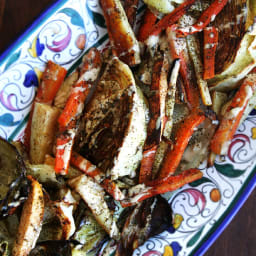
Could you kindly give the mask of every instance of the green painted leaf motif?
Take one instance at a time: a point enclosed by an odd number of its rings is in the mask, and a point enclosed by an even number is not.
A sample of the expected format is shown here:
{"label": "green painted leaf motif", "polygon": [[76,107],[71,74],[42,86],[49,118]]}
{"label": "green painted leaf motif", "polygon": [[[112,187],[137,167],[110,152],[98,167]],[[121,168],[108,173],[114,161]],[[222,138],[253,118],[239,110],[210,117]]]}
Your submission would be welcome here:
{"label": "green painted leaf motif", "polygon": [[234,169],[233,165],[229,164],[219,165],[215,163],[214,165],[218,172],[227,177],[234,178],[241,176],[241,175],[245,172],[237,169]]}
{"label": "green painted leaf motif", "polygon": [[88,13],[88,14],[95,24],[99,26],[99,27],[106,28],[105,20],[103,15],[90,9],[89,4],[88,6],[88,1],[86,1],[86,9]]}
{"label": "green painted leaf motif", "polygon": [[78,12],[73,9],[69,8],[65,8],[61,10],[60,9],[59,13],[63,13],[70,17],[71,19],[71,23],[74,25],[79,26],[83,28],[84,28],[84,22],[82,18]]}
{"label": "green painted leaf motif", "polygon": [[209,178],[205,177],[202,177],[201,179],[194,181],[188,184],[191,185],[189,186],[196,187],[204,183],[210,182],[211,184],[212,182]]}
{"label": "green painted leaf motif", "polygon": [[20,51],[15,53],[12,55],[11,56],[8,60],[5,66],[4,71],[8,69],[10,65],[14,63],[14,62],[18,60],[21,54],[21,49]]}
{"label": "green painted leaf motif", "polygon": [[187,247],[190,247],[194,245],[198,240],[199,239],[204,228],[204,225],[189,241],[188,240]]}

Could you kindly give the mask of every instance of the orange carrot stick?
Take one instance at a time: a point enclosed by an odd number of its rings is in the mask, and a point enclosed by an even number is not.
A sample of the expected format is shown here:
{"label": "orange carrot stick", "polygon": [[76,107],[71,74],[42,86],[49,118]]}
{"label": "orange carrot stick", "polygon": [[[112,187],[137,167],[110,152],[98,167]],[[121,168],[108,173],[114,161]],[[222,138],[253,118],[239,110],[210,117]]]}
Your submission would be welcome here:
{"label": "orange carrot stick", "polygon": [[148,37],[149,36],[152,29],[157,20],[157,16],[152,12],[151,11],[151,10],[147,8],[143,16],[141,25],[140,26],[137,37],[139,41],[144,42]]}
{"label": "orange carrot stick", "polygon": [[179,36],[187,36],[187,35],[196,33],[201,31],[211,22],[215,19],[215,18],[228,2],[228,0],[214,0],[212,4],[205,10],[195,24],[191,26],[186,26],[188,27],[178,29],[177,32]]}
{"label": "orange carrot stick", "polygon": [[186,12],[195,1],[196,0],[188,0],[186,1],[176,8],[169,14],[163,17],[159,22],[155,24],[150,32],[150,35],[157,35],[163,30],[172,25],[180,19]]}
{"label": "orange carrot stick", "polygon": [[57,140],[56,147],[56,163],[55,167],[56,173],[64,175],[67,174],[72,149],[77,128],[76,125],[77,122],[84,109],[84,103],[92,88],[93,82],[95,82],[99,74],[102,62],[101,61],[100,54],[96,48],[92,48],[86,56],[84,65],[82,69],[84,71],[76,84],[72,86],[71,92],[63,111],[60,116],[58,120],[60,133]]}
{"label": "orange carrot stick", "polygon": [[192,112],[183,122],[181,126],[177,131],[175,135],[175,140],[173,144],[173,148],[168,151],[163,161],[162,167],[159,174],[159,178],[162,179],[171,175],[174,173],[179,164],[183,154],[193,133],[195,128],[204,121],[205,117],[202,113],[198,112]]}
{"label": "orange carrot stick", "polygon": [[51,105],[54,99],[56,94],[60,87],[63,82],[66,75],[67,71],[66,69],[51,61],[48,61],[44,73],[43,73],[41,82],[38,88],[37,94],[35,98],[35,101],[48,104]]}
{"label": "orange carrot stick", "polygon": [[123,193],[120,190],[114,181],[105,178],[105,174],[102,172],[94,165],[89,161],[77,153],[76,152],[72,152],[71,159],[71,164],[78,168],[78,169],[82,171],[87,175],[95,179],[95,181],[99,183],[110,195],[112,195],[115,200],[122,200],[124,197]]}
{"label": "orange carrot stick", "polygon": [[59,126],[65,129],[70,128],[75,128],[77,117],[82,113],[84,106],[84,102],[90,92],[91,84],[84,81],[79,81],[72,87],[70,95],[67,101],[63,111],[59,117],[58,120]]}
{"label": "orange carrot stick", "polygon": [[60,134],[57,139],[56,146],[56,151],[55,166],[55,170],[56,174],[65,175],[68,173],[69,164],[70,156],[71,158],[71,153],[74,141],[75,133],[76,132],[75,129],[70,129],[70,130]]}
{"label": "orange carrot stick", "polygon": [[152,175],[152,169],[154,162],[157,149],[157,145],[156,145],[151,148],[143,151],[143,155],[140,168],[139,183],[144,183],[149,180],[151,179]]}
{"label": "orange carrot stick", "polygon": [[214,77],[215,73],[215,54],[218,42],[218,32],[215,27],[208,27],[204,29],[204,68],[203,79],[209,79]]}
{"label": "orange carrot stick", "polygon": [[195,84],[195,78],[193,77],[190,69],[191,65],[193,65],[190,61],[189,54],[184,50],[187,49],[187,44],[185,39],[183,38],[177,38],[176,35],[175,31],[177,26],[173,24],[173,26],[168,27],[166,31],[170,52],[173,59],[180,59],[180,73],[183,80],[185,89],[187,102],[189,106],[191,109],[195,109],[199,108],[200,101],[199,92],[196,85]]}
{"label": "orange carrot stick", "polygon": [[160,194],[173,191],[178,189],[186,184],[202,178],[203,175],[201,171],[197,169],[191,169],[184,171],[180,174],[175,176],[171,176],[163,180],[160,180],[157,182],[152,181],[149,186],[146,186],[141,190],[137,193],[132,195],[128,198],[121,201],[121,203],[122,207],[126,207],[131,206],[146,199],[154,196]]}
{"label": "orange carrot stick", "polygon": [[249,74],[245,79],[233,98],[224,115],[220,122],[220,124],[216,132],[211,141],[210,147],[212,151],[216,154],[224,155],[227,154],[227,151],[233,137],[237,129],[245,109],[251,96],[252,96],[256,89],[256,74]]}

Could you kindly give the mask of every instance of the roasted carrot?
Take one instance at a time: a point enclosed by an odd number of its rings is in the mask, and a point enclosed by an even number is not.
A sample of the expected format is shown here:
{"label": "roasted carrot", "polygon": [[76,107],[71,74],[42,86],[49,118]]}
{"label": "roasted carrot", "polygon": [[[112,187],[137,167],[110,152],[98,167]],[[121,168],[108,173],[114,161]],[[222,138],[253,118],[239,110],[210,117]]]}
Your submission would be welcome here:
{"label": "roasted carrot", "polygon": [[199,92],[196,85],[195,84],[195,77],[193,77],[191,69],[192,64],[190,60],[188,52],[184,49],[187,49],[187,43],[185,39],[183,38],[177,38],[175,32],[176,28],[176,24],[172,26],[168,27],[166,31],[169,47],[171,56],[175,59],[180,59],[180,72],[182,79],[184,83],[185,91],[186,95],[185,99],[191,109],[195,109],[199,108],[200,101]]}
{"label": "roasted carrot", "polygon": [[157,16],[152,12],[151,11],[151,10],[147,8],[142,18],[142,21],[138,32],[138,36],[137,37],[139,41],[144,42],[148,37],[149,36],[152,29],[157,20]]}
{"label": "roasted carrot", "polygon": [[139,44],[129,23],[124,10],[120,1],[121,0],[99,0],[102,8],[106,23],[109,37],[112,47],[113,52],[124,62],[130,66],[133,66],[139,64],[141,60],[140,57],[140,51]]}
{"label": "roasted carrot", "polygon": [[247,105],[250,98],[256,90],[256,74],[249,74],[245,79],[233,98],[231,102],[227,108],[224,115],[221,120],[218,128],[214,136],[211,141],[210,147],[212,151],[216,154],[224,155],[227,154],[227,151],[233,137],[238,127],[244,111]]}
{"label": "roasted carrot", "polygon": [[158,144],[160,142],[162,135],[166,119],[165,116],[165,103],[167,92],[168,85],[167,84],[167,77],[168,67],[169,67],[166,55],[157,58],[153,66],[151,88],[150,88],[153,95],[148,99],[150,112],[150,119],[147,130],[147,138],[144,147],[143,157],[140,169],[139,183],[143,183],[146,181],[151,179],[152,173],[152,169]]}
{"label": "roasted carrot", "polygon": [[63,111],[59,117],[58,119],[59,127],[61,127],[60,131],[61,130],[65,130],[68,128],[75,128],[77,117],[82,113],[84,106],[84,102],[88,95],[90,91],[91,85],[92,87],[91,83],[87,83],[86,81],[80,81],[77,83],[72,87],[70,95],[67,101]]}
{"label": "roasted carrot", "polygon": [[124,8],[128,21],[131,26],[132,27],[133,27],[135,22],[137,9],[138,7],[139,0],[127,0],[125,1],[124,2]]}
{"label": "roasted carrot", "polygon": [[71,155],[73,145],[74,141],[75,133],[76,133],[75,129],[69,129],[69,130],[62,133],[58,136],[56,144],[56,148],[55,167],[55,171],[56,173],[61,175],[65,175],[68,173],[69,163]]}
{"label": "roasted carrot", "polygon": [[165,16],[158,22],[154,25],[148,36],[151,35],[157,35],[163,30],[167,28],[172,25],[180,19],[186,12],[195,1],[196,0],[188,0],[186,1],[176,8],[169,14]]}
{"label": "roasted carrot", "polygon": [[58,90],[65,78],[67,71],[66,69],[51,61],[48,61],[46,67],[45,71],[43,73],[41,82],[38,88],[37,94],[35,98],[35,101],[48,104],[51,105]]}
{"label": "roasted carrot", "polygon": [[203,78],[205,79],[209,79],[214,77],[215,73],[215,54],[218,42],[218,32],[216,28],[212,26],[211,27],[207,27],[203,30],[204,32],[204,67]]}
{"label": "roasted carrot", "polygon": [[205,10],[197,21],[194,25],[188,26],[184,28],[177,29],[177,34],[180,36],[187,36],[187,35],[196,33],[201,31],[211,22],[215,19],[215,18],[220,12],[228,2],[228,0],[214,0],[212,4]]}
{"label": "roasted carrot", "polygon": [[162,180],[159,180],[150,182],[150,185],[143,187],[142,188],[138,193],[132,195],[128,198],[121,201],[121,203],[122,207],[126,207],[131,206],[146,199],[154,196],[160,194],[173,191],[178,189],[186,184],[202,178],[203,175],[201,171],[197,169],[190,169],[185,171],[184,171],[180,174],[175,176],[171,176]]}
{"label": "roasted carrot", "polygon": [[139,183],[144,183],[151,179],[152,175],[152,169],[154,162],[157,149],[157,145],[156,145],[151,148],[143,151],[143,155],[140,168]]}
{"label": "roasted carrot", "polygon": [[173,144],[173,148],[171,149],[167,152],[163,161],[162,167],[160,170],[159,177],[160,179],[165,178],[173,174],[178,166],[182,157],[183,154],[193,133],[195,128],[204,121],[205,117],[203,113],[196,111],[190,114],[182,123],[177,131],[175,135],[175,140]]}
{"label": "roasted carrot", "polygon": [[100,54],[96,48],[92,48],[84,58],[85,62],[82,68],[83,73],[81,75],[77,83],[72,86],[71,92],[63,111],[60,116],[58,120],[59,126],[59,130],[60,134],[58,136],[56,146],[56,163],[55,167],[56,173],[64,175],[67,174],[72,149],[77,128],[76,125],[79,118],[84,108],[84,103],[92,88],[92,86],[99,74],[101,66],[101,61]]}
{"label": "roasted carrot", "polygon": [[77,153],[76,152],[72,152],[71,160],[71,164],[78,168],[78,169],[82,171],[89,176],[95,179],[95,181],[101,185],[110,195],[112,195],[115,200],[122,200],[124,197],[123,193],[120,190],[114,181],[105,178],[105,174],[98,169],[97,166],[94,165],[89,161]]}
{"label": "roasted carrot", "polygon": [[[45,71],[43,73],[38,90],[35,99],[36,103],[37,102],[43,103],[51,105],[58,90],[63,82],[66,75],[67,71],[66,69],[51,61],[48,61],[46,65]],[[33,103],[30,112],[29,119],[25,130],[24,137],[24,144],[28,150],[29,151],[30,146],[31,126],[33,113],[34,105]]]}

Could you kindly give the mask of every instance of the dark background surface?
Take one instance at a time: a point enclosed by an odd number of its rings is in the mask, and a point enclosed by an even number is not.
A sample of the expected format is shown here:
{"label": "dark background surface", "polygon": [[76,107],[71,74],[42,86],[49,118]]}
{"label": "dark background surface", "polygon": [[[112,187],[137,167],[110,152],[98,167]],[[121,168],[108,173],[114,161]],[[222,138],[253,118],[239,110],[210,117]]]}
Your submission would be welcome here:
{"label": "dark background surface", "polygon": [[[223,256],[221,255],[230,256],[256,256],[256,191],[255,189],[244,205],[229,225],[209,249],[205,254],[205,256]],[[50,0],[0,0],[0,53],[2,53],[34,20],[39,14],[49,6],[56,1]]]}

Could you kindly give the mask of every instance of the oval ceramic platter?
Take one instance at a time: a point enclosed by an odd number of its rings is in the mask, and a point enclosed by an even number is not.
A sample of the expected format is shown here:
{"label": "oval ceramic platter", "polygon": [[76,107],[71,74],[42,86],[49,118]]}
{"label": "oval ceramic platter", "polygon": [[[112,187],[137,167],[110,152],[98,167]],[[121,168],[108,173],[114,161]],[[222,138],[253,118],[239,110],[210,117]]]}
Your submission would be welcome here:
{"label": "oval ceramic platter", "polygon": [[[32,101],[47,60],[51,60],[65,67],[71,72],[78,66],[84,53],[91,47],[104,48],[108,42],[107,32],[103,16],[98,1],[94,0],[62,0],[57,2],[40,17],[0,58],[0,136],[11,141],[22,137]],[[175,230],[168,230],[149,240],[142,246],[135,250],[133,255],[139,256],[151,256],[170,255],[174,256],[199,255],[203,254],[234,216],[255,186],[256,182],[256,109],[254,109],[245,121],[239,128],[230,146],[227,157],[217,159],[213,167],[206,169],[204,165],[200,167],[204,174],[203,178],[187,185],[170,195],[166,195],[174,213],[174,224]],[[139,17],[144,12],[142,4],[139,9]]]}

